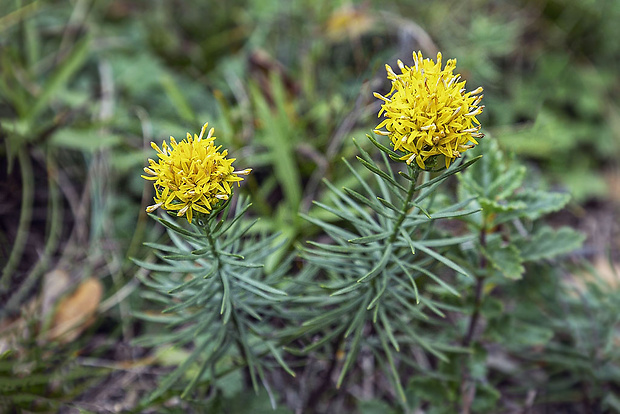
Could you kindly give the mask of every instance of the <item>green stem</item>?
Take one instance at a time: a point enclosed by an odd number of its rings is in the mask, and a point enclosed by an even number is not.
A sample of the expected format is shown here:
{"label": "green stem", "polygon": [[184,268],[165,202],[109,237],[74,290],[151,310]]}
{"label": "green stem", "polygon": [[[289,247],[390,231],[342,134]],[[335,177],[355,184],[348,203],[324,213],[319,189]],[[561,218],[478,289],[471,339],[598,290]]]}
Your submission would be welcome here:
{"label": "green stem", "polygon": [[[462,341],[463,347],[470,347],[473,341],[481,310],[483,299],[485,276],[484,274],[488,264],[483,252],[481,252],[480,261],[480,265],[481,273],[476,275],[476,281],[474,305],[474,309],[468,327],[467,332]],[[476,388],[476,383],[472,380],[470,372],[464,369],[461,384],[461,394],[462,414],[469,414],[472,405],[475,398]],[[485,217],[479,236],[479,242],[482,249],[486,248],[487,221]]]}
{"label": "green stem", "polygon": [[59,243],[62,224],[61,203],[58,185],[55,180],[56,173],[56,169],[51,154],[48,158],[48,176],[49,208],[48,223],[47,238],[44,249],[43,254],[36,264],[28,274],[18,289],[13,292],[4,309],[0,313],[1,317],[4,311],[9,312],[14,309],[18,308],[20,303],[23,303],[23,298],[27,295],[43,273],[48,267],[52,255]]}
{"label": "green stem", "polygon": [[[238,349],[240,356],[245,359],[246,369],[242,370],[245,383],[250,383],[256,391],[257,389],[257,385],[253,368],[252,362],[249,354],[250,350],[246,347],[246,343],[244,340],[245,335],[237,314],[234,308],[232,308],[231,313],[233,325],[236,332],[235,339],[235,343]],[[222,283],[224,283],[222,272],[220,254],[216,246],[216,242],[213,238],[209,221],[207,221],[202,228],[206,235],[208,243],[215,262],[216,271]],[[227,306],[232,306],[232,301],[229,297]]]}
{"label": "green stem", "polygon": [[408,214],[410,209],[410,204],[414,194],[415,194],[417,180],[421,171],[423,171],[416,165],[413,167],[409,167],[413,170],[412,173],[412,177],[405,201],[404,201],[402,210],[396,222],[392,233],[388,241],[388,244],[391,244],[395,241],[401,226],[404,220]]}
{"label": "green stem", "polygon": [[[471,317],[466,335],[463,339],[462,344],[465,347],[469,347],[473,339],[480,312],[483,299],[484,281],[484,275],[476,275],[476,283],[474,305],[474,310]],[[486,229],[484,226],[480,232],[479,241],[480,239],[480,246],[484,249],[486,246]],[[487,266],[487,261],[485,256],[481,253],[480,262],[480,268],[483,272]]]}
{"label": "green stem", "polygon": [[34,175],[30,158],[26,148],[21,148],[18,153],[18,158],[22,181],[22,198],[20,218],[16,235],[10,255],[3,270],[0,279],[0,294],[9,289],[11,280],[18,266],[25,248],[28,237],[32,216],[34,197]]}
{"label": "green stem", "polygon": [[208,222],[204,228],[203,228],[207,236],[207,238],[211,252],[215,261],[216,271],[219,271],[220,265],[220,256],[218,250],[217,250],[215,241],[212,236],[209,226]]}

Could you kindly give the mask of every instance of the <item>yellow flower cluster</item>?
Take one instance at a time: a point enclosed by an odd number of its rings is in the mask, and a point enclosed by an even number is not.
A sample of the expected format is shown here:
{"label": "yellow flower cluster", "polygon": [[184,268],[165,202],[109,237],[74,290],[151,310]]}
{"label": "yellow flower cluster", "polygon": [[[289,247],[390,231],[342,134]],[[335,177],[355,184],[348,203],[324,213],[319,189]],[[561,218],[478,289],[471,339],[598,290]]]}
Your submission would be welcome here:
{"label": "yellow flower cluster", "polygon": [[423,58],[421,52],[413,54],[414,67],[407,67],[399,59],[400,74],[396,74],[389,65],[386,65],[388,79],[392,81],[391,91],[385,96],[375,93],[375,97],[384,101],[378,116],[384,115],[385,119],[376,126],[375,133],[390,137],[394,149],[406,153],[401,159],[406,160],[409,165],[414,159],[420,168],[425,169],[425,162],[431,157],[444,154],[446,168],[465,151],[477,144],[476,138],[483,138],[480,132],[480,124],[476,117],[483,111],[484,106],[478,106],[483,96],[479,94],[483,91],[482,86],[468,93],[465,89],[465,82],[460,75],[452,74],[456,67],[456,59],[449,59],[442,70],[442,53],[437,53],[437,62]]}
{"label": "yellow flower cluster", "polygon": [[147,207],[146,211],[151,212],[160,207],[165,210],[176,211],[179,217],[186,215],[188,222],[192,223],[193,211],[209,214],[213,207],[222,200],[227,200],[232,192],[231,183],[238,183],[244,179],[240,176],[249,174],[251,170],[234,171],[232,164],[235,158],[227,159],[227,150],[220,152],[221,146],[215,147],[212,127],[205,138],[204,136],[208,122],[202,128],[200,135],[191,136],[188,132],[186,139],[179,142],[170,136],[170,146],[163,142],[161,148],[152,141],[151,145],[157,152],[158,160],[149,159],[149,166],[144,168],[147,175],[141,175],[144,179],[154,181],[155,195],[154,199],[155,204]]}

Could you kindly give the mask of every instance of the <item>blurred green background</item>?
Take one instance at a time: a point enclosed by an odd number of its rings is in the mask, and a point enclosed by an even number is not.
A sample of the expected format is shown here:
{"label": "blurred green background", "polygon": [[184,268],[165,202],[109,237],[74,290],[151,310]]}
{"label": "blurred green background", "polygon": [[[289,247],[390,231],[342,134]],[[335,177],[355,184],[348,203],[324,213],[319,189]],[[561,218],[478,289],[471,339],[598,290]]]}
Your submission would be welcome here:
{"label": "blurred green background", "polygon": [[[470,90],[480,85],[485,88],[483,131],[503,149],[523,159],[540,185],[573,194],[572,208],[555,218],[585,231],[590,235],[582,256],[592,260],[620,250],[618,231],[620,128],[620,1],[614,0],[555,0],[389,1],[261,0],[251,1],[3,0],[0,5],[0,261],[0,354],[15,349],[30,374],[42,374],[24,385],[4,385],[10,392],[35,385],[27,394],[69,402],[78,397],[86,409],[91,404],[130,407],[139,393],[155,386],[149,375],[133,388],[113,386],[113,378],[125,378],[125,371],[144,374],[152,364],[174,363],[129,344],[145,327],[131,317],[132,310],[144,308],[135,276],[139,269],[128,259],[148,254],[141,242],[161,237],[162,230],[146,217],[144,207],[151,203],[151,187],[139,177],[148,157],[154,157],[148,143],[199,131],[205,121],[215,128],[218,139],[236,159],[235,167],[255,169],[240,190],[252,195],[253,214],[262,217],[258,230],[282,231],[291,245],[310,236],[313,229],[296,215],[324,194],[320,179],[327,178],[340,186],[351,180],[340,160],[357,154],[350,137],[363,138],[375,125],[379,105],[372,92],[387,92],[384,63],[394,66],[397,58],[410,65],[413,49],[433,59],[439,50],[445,58],[455,57]],[[61,323],[51,310],[73,285],[93,280],[84,293],[96,306],[90,311],[73,312],[92,319],[51,356],[43,351],[52,343],[45,332]],[[49,389],[49,375],[61,375],[66,364],[79,356],[82,371],[72,370],[76,378],[90,377],[87,383],[70,378]],[[10,369],[0,364],[0,375]]]}

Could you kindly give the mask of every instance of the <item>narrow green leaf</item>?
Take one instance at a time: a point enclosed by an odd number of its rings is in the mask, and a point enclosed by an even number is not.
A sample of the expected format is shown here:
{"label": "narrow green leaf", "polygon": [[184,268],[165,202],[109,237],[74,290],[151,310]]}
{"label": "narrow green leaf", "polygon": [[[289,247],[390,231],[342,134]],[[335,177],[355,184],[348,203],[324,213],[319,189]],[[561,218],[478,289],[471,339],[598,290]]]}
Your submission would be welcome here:
{"label": "narrow green leaf", "polygon": [[420,304],[420,299],[418,289],[415,280],[411,274],[400,260],[396,259],[396,261],[399,266],[403,271],[410,281],[411,284],[413,288],[416,302],[416,304]]}
{"label": "narrow green leaf", "polygon": [[481,211],[483,209],[479,208],[472,208],[470,209],[462,210],[449,212],[433,213],[431,216],[432,219],[440,219],[453,218],[462,217],[476,213]]}
{"label": "narrow green leaf", "polygon": [[171,273],[196,273],[207,272],[210,270],[200,266],[178,265],[166,265],[155,263],[153,263],[133,258],[130,258],[134,263],[143,268],[149,270],[158,272]]}
{"label": "narrow green leaf", "polygon": [[354,244],[366,244],[368,243],[380,241],[390,237],[391,233],[390,231],[386,231],[381,233],[352,239],[349,239],[348,242]]}
{"label": "narrow green leaf", "polygon": [[422,267],[413,264],[409,265],[414,269],[421,273],[426,275],[429,277],[452,294],[458,297],[462,296],[454,288],[443,281],[440,277],[436,275],[432,272]]}
{"label": "narrow green leaf", "polygon": [[361,214],[367,216],[367,220],[356,216],[343,205],[338,202],[334,204],[339,204],[339,209],[332,208],[324,204],[317,201],[313,201],[313,204],[327,211],[344,220],[348,221],[353,224],[357,227],[365,228],[369,230],[376,230],[381,229],[368,215],[367,213]]}
{"label": "narrow green leaf", "polygon": [[449,360],[447,356],[433,347],[426,339],[419,335],[415,332],[407,321],[400,317],[400,326],[402,330],[409,335],[411,339],[418,343],[421,347],[425,349],[430,353],[434,355],[439,359],[444,362],[448,362]]}
{"label": "narrow green leaf", "polygon": [[285,296],[287,296],[287,293],[281,290],[272,287],[265,284],[261,282],[248,277],[239,272],[232,272],[232,276],[239,280],[240,280],[257,288],[269,293]]}
{"label": "narrow green leaf", "polygon": [[422,251],[431,256],[445,265],[462,274],[466,276],[471,277],[471,275],[464,269],[460,266],[449,259],[419,243],[414,241],[412,241],[413,246],[417,249]]}
{"label": "narrow green leaf", "polygon": [[322,180],[326,185],[338,198],[334,200],[334,204],[339,208],[344,211],[348,211],[348,208],[343,205],[340,201],[341,200],[354,210],[370,224],[375,224],[368,212],[357,203],[356,203],[346,194],[342,191],[337,188],[327,180]]}
{"label": "narrow green leaf", "polygon": [[370,197],[374,197],[374,192],[371,188],[366,181],[352,165],[345,158],[341,158],[341,159],[345,164],[354,177],[355,177],[362,187]]}
{"label": "narrow green leaf", "polygon": [[350,335],[353,330],[357,328],[361,323],[362,327],[365,321],[366,321],[366,317],[367,311],[366,309],[369,298],[371,292],[369,290],[364,298],[363,302],[359,308],[358,308],[356,313],[351,322],[348,329],[344,332],[344,338],[346,338]]}
{"label": "narrow green leaf", "polygon": [[323,229],[328,232],[346,240],[353,238],[355,238],[355,234],[339,227],[325,222],[325,221],[300,213],[299,216],[305,220]]}
{"label": "narrow green leaf", "polygon": [[379,318],[392,345],[397,352],[400,352],[400,348],[398,343],[394,335],[392,327],[388,317],[387,317],[385,312],[382,308],[380,311],[379,309]]}
{"label": "narrow green leaf", "polygon": [[256,374],[255,357],[250,348],[248,341],[247,335],[243,321],[238,318],[236,311],[233,310],[232,315],[234,319],[234,326],[237,330],[238,344],[240,342],[242,349],[238,350],[244,355],[246,363],[250,371],[250,375],[252,384],[255,392],[258,392],[258,383],[256,379]]}
{"label": "narrow green leaf", "polygon": [[381,287],[375,296],[371,301],[366,310],[370,310],[378,304],[377,303],[384,293],[387,287],[388,281],[388,277],[384,277],[384,279]]}
{"label": "narrow green leaf", "polygon": [[343,316],[348,314],[352,310],[350,309],[358,308],[364,297],[359,297],[348,302],[337,308],[328,311],[302,323],[302,326],[324,325]]}
{"label": "narrow green leaf", "polygon": [[421,185],[415,188],[419,190],[433,185],[444,180],[450,176],[455,174],[463,170],[471,165],[476,162],[484,156],[482,154],[471,159],[460,165],[450,168],[439,176],[432,179]]}
{"label": "narrow green leaf", "polygon": [[476,239],[476,235],[469,235],[465,236],[457,237],[453,237],[442,239],[435,239],[419,240],[418,243],[422,244],[427,247],[442,247],[454,245],[459,245],[465,243],[470,242]]}
{"label": "narrow green leaf", "polygon": [[392,351],[390,350],[386,340],[382,331],[378,329],[378,332],[382,347],[388,360],[388,364],[392,373],[393,379],[397,389],[397,393],[403,402],[406,402],[406,396],[401,384],[397,369],[396,369],[392,355]]}
{"label": "narrow green leaf", "polygon": [[222,300],[220,312],[220,315],[223,315],[223,324],[225,324],[229,321],[231,314],[232,309],[232,305],[230,295],[230,284],[228,278],[224,272],[219,272],[220,278],[222,284],[223,290]]}
{"label": "narrow green leaf", "polygon": [[376,246],[349,245],[343,246],[338,245],[334,244],[321,243],[313,241],[306,241],[310,245],[329,252],[333,252],[349,254],[366,254],[372,252],[376,250]]}
{"label": "narrow green leaf", "polygon": [[166,227],[182,235],[188,236],[196,238],[205,238],[208,236],[204,234],[195,233],[187,230],[173,223],[167,219],[164,219],[157,216],[149,213],[148,215],[152,218],[159,222]]}
{"label": "narrow green leaf", "polygon": [[[226,226],[222,227],[219,231],[214,232],[212,238],[216,239],[226,232],[232,227],[244,216],[247,211],[252,205],[252,203],[249,203],[245,206],[244,206],[242,210],[236,214],[234,218],[226,223]],[[223,223],[226,220],[222,220]]]}
{"label": "narrow green leaf", "polygon": [[357,280],[357,283],[363,283],[371,281],[373,279],[384,270],[388,263],[388,259],[392,253],[392,245],[387,245],[383,254],[380,260],[374,268],[369,272],[361,278]]}
{"label": "narrow green leaf", "polygon": [[265,264],[259,263],[254,263],[241,260],[234,260],[230,258],[227,256],[220,256],[220,260],[224,263],[234,266],[238,267],[249,268],[263,268]]}
{"label": "narrow green leaf", "polygon": [[364,329],[364,324],[360,324],[356,330],[355,335],[350,348],[349,352],[348,352],[342,369],[337,382],[337,389],[339,389],[343,382],[345,376],[347,372],[350,368],[358,353],[363,331]]}
{"label": "narrow green leaf", "polygon": [[[250,91],[260,119],[263,120],[268,127],[263,130],[259,136],[262,142],[268,147],[272,157],[272,165],[276,176],[285,196],[287,206],[297,212],[302,195],[301,190],[301,179],[297,160],[295,154],[294,139],[296,135],[295,127],[290,117],[285,113],[274,114],[269,104],[264,96],[255,85],[251,85]],[[284,103],[276,103],[279,105]]]}
{"label": "narrow green leaf", "polygon": [[293,377],[297,377],[295,373],[282,358],[281,354],[280,353],[274,346],[270,341],[265,341],[265,343],[269,349],[271,354],[272,354],[280,366],[288,373]]}
{"label": "narrow green leaf", "polygon": [[399,213],[402,211],[388,201],[380,197],[377,197],[377,200],[382,204],[392,210],[398,213]]}
{"label": "narrow green leaf", "polygon": [[340,289],[329,295],[332,296],[336,296],[344,294],[352,291],[357,289],[361,287],[361,284],[357,283],[352,283],[350,285]]}
{"label": "narrow green leaf", "polygon": [[27,113],[26,118],[29,125],[33,124],[42,110],[48,107],[50,101],[57,93],[60,88],[64,87],[67,82],[80,68],[83,65],[91,50],[90,45],[92,39],[88,36],[83,36],[82,39],[75,44],[65,59],[55,68],[53,73],[45,83],[41,92],[38,96],[34,104]]}
{"label": "narrow green leaf", "polygon": [[407,192],[406,188],[397,182],[392,178],[385,172],[378,168],[375,164],[371,164],[371,163],[358,156],[357,158],[362,164],[366,168],[380,177],[393,186],[399,189],[404,192]]}
{"label": "narrow green leaf", "polygon": [[410,248],[411,251],[414,256],[415,254],[415,248],[413,242],[413,241],[410,236],[406,229],[403,227],[401,227],[399,234],[404,238]]}
{"label": "narrow green leaf", "polygon": [[197,118],[195,112],[194,112],[182,91],[180,90],[172,76],[166,73],[165,75],[160,77],[161,84],[167,96],[172,103],[179,116],[189,123],[194,123]]}
{"label": "narrow green leaf", "polygon": [[368,139],[379,149],[390,156],[395,158],[400,159],[402,155],[397,153],[393,149],[389,148],[378,142],[375,138],[370,135],[367,134]]}
{"label": "narrow green leaf", "polygon": [[353,190],[344,187],[344,191],[351,196],[361,203],[366,205],[374,211],[379,214],[387,218],[391,219],[392,215],[387,212],[381,205],[370,200],[359,193]]}
{"label": "narrow green leaf", "polygon": [[322,346],[338,336],[345,330],[346,326],[345,325],[341,325],[337,327],[332,332],[328,334],[323,336],[322,338],[317,341],[312,343],[313,344],[308,345],[301,350],[302,355],[310,352]]}
{"label": "narrow green leaf", "polygon": [[153,401],[160,396],[176,383],[187,371],[200,355],[201,357],[210,344],[214,347],[212,349],[217,348],[224,338],[223,333],[224,329],[221,329],[219,334],[214,341],[213,338],[207,337],[202,343],[198,344],[189,357],[160,383],[155,392],[149,397],[149,401]]}
{"label": "narrow green leaf", "polygon": [[[193,286],[197,284],[201,279],[197,277],[193,277],[193,278],[187,281],[168,291],[169,294],[172,294],[181,290],[183,290]],[[211,273],[215,270],[211,269],[210,273]]]}

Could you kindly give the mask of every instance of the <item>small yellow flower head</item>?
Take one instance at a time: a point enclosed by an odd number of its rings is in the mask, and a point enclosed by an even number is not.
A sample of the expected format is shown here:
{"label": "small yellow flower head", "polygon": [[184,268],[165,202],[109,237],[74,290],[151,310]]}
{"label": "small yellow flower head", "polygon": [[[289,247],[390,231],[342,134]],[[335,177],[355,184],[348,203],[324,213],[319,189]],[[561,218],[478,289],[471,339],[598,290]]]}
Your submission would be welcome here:
{"label": "small yellow flower head", "polygon": [[202,127],[201,134],[192,136],[188,132],[186,139],[179,142],[170,136],[170,146],[163,142],[161,148],[151,141],[151,147],[157,151],[159,160],[149,159],[149,166],[144,168],[147,175],[141,175],[144,179],[154,181],[155,195],[154,199],[155,203],[145,210],[150,213],[160,207],[165,210],[175,211],[178,217],[186,215],[187,220],[191,224],[194,210],[201,213],[209,214],[213,207],[222,200],[227,200],[232,192],[231,183],[238,183],[243,180],[242,176],[250,173],[251,169],[239,171],[234,171],[232,164],[235,158],[227,159],[227,149],[220,152],[221,146],[215,147],[214,143],[213,128],[204,136],[208,123]]}
{"label": "small yellow flower head", "polygon": [[425,162],[430,158],[441,154],[445,156],[446,169],[455,158],[459,158],[463,152],[477,144],[476,138],[482,138],[483,134],[479,132],[481,128],[476,116],[482,113],[484,106],[478,106],[483,96],[481,87],[466,93],[465,82],[458,74],[452,74],[456,67],[456,59],[449,59],[442,70],[442,53],[437,53],[437,62],[423,58],[421,52],[413,52],[414,67],[407,67],[399,60],[400,75],[396,73],[386,64],[387,76],[392,82],[391,91],[385,96],[375,93],[375,97],[384,101],[378,116],[384,115],[385,119],[376,126],[375,133],[390,137],[394,150],[406,153],[400,158],[410,164],[414,159],[420,168],[425,169]]}

